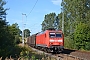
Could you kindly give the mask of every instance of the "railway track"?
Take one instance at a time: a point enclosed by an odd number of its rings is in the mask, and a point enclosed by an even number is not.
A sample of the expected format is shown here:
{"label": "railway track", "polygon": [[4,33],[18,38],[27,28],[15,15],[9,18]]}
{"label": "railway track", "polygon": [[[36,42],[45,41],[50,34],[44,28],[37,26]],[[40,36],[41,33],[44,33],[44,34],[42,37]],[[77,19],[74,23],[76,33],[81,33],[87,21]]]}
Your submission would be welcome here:
{"label": "railway track", "polygon": [[57,55],[57,60],[88,60],[86,59],[75,56],[68,54],[61,54],[63,53],[55,55],[56,57]]}
{"label": "railway track", "polygon": [[55,54],[57,53],[48,53],[34,48],[32,48],[33,50],[39,53],[44,54],[50,57],[56,58],[56,60],[90,60],[90,52],[86,53],[88,52],[84,52],[73,50],[65,49],[63,52],[59,53]]}
{"label": "railway track", "polygon": [[61,59],[58,60],[90,60],[90,52],[87,52],[75,50],[65,49],[62,53],[54,55],[57,56]]}

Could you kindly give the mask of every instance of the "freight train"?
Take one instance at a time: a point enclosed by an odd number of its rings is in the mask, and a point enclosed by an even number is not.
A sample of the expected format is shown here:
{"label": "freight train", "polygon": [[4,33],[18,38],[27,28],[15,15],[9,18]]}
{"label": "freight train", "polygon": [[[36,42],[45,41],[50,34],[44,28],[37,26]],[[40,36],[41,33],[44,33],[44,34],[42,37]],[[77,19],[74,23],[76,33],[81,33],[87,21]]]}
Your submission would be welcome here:
{"label": "freight train", "polygon": [[62,52],[64,48],[64,35],[61,30],[46,30],[46,31],[35,34],[32,35],[27,38],[27,44],[32,47],[36,48],[43,49],[48,52]]}

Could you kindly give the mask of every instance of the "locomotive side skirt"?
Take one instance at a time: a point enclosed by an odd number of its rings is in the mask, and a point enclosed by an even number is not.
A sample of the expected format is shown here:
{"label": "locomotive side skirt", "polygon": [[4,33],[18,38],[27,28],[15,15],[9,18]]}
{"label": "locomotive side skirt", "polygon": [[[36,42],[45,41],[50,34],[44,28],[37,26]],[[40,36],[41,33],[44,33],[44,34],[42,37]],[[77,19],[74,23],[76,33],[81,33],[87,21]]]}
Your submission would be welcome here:
{"label": "locomotive side skirt", "polygon": [[47,47],[47,45],[36,44],[36,46],[43,47]]}

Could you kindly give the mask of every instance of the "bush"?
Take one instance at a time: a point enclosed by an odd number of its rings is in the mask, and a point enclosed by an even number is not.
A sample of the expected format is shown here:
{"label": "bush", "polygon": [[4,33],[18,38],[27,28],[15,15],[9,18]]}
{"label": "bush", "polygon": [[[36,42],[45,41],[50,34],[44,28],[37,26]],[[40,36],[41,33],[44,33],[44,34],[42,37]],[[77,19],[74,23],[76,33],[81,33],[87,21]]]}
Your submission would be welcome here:
{"label": "bush", "polygon": [[65,36],[64,42],[64,46],[65,48],[74,49],[74,43],[73,39],[71,39],[68,35],[66,38]]}
{"label": "bush", "polygon": [[87,24],[83,23],[79,23],[76,28],[76,29],[74,33],[74,39],[75,45],[78,50],[84,50],[82,49],[86,50],[89,50],[90,48],[89,46],[90,42],[90,28]]}

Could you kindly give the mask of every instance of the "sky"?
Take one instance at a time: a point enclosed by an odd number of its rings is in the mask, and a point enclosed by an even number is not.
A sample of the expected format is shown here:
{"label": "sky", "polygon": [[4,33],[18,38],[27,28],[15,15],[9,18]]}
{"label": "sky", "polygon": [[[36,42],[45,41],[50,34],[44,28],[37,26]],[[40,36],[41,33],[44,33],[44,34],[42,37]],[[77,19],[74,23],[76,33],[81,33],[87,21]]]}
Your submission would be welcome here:
{"label": "sky", "polygon": [[[44,20],[44,16],[47,14],[54,12],[57,14],[59,14],[61,11],[61,4],[62,0],[4,0],[7,2],[5,6],[5,8],[9,8],[10,9],[6,11],[7,13],[7,23],[8,21],[10,25],[15,24],[13,23],[17,23],[19,27],[21,30],[25,29],[29,29],[31,32],[31,34],[36,34],[34,33],[40,32],[42,27],[41,24]],[[23,14],[25,15],[22,15]]]}

